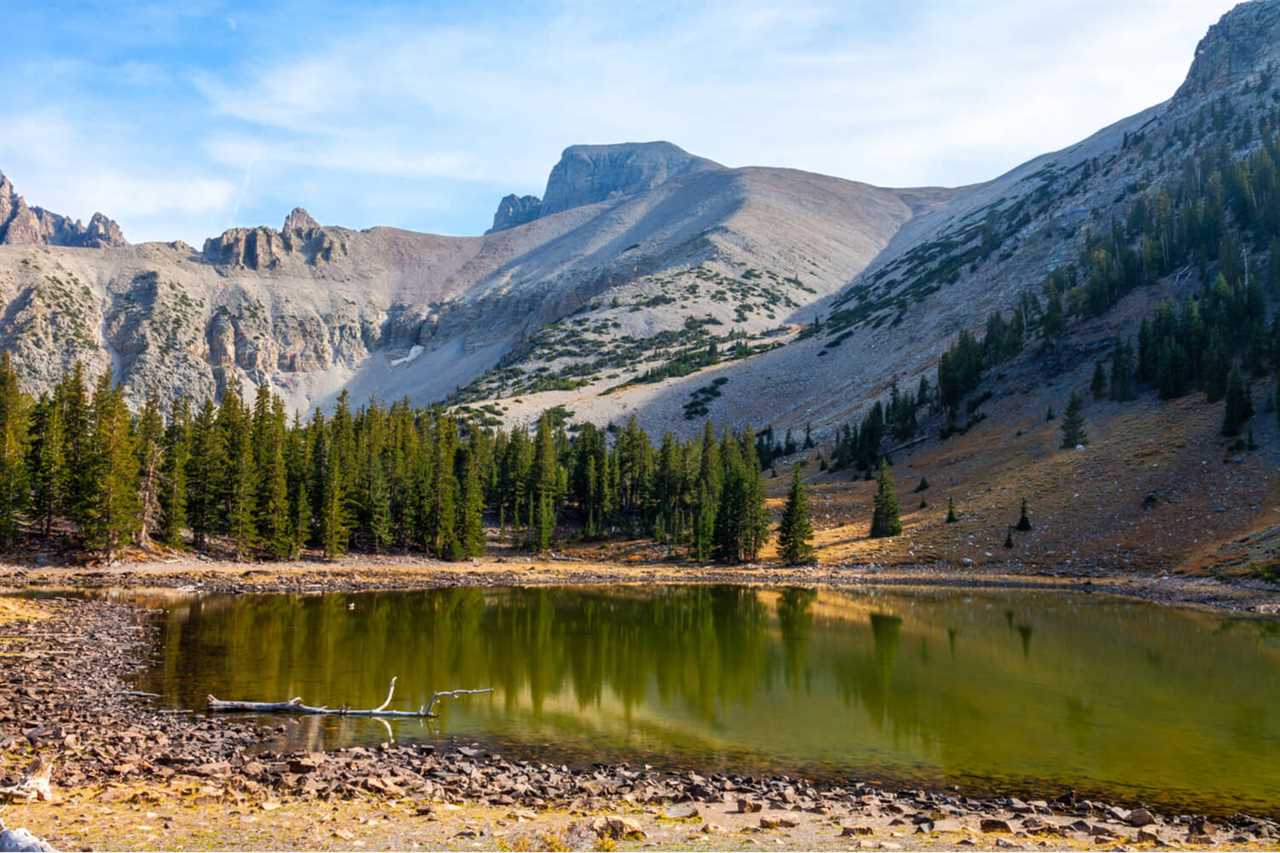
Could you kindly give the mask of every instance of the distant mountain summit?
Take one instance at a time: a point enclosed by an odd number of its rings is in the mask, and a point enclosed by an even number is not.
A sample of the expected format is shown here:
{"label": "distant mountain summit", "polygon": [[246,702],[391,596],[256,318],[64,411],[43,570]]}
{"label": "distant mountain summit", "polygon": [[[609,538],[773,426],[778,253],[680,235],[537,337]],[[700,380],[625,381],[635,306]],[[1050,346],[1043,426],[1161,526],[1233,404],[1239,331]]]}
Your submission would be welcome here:
{"label": "distant mountain summit", "polygon": [[644,143],[628,143],[609,145],[577,145],[568,147],[550,173],[540,215],[545,216],[572,208],[596,203],[653,189],[672,179],[700,172],[725,169],[720,164],[691,154],[668,142],[659,141]]}
{"label": "distant mountain summit", "polygon": [[0,173],[0,245],[48,245],[93,248],[128,245],[118,224],[101,213],[95,213],[87,226],[80,222],[38,207],[29,206],[23,197],[18,195],[13,185],[6,176]]}
{"label": "distant mountain summit", "polygon": [[725,170],[721,164],[689,153],[668,141],[601,145],[574,145],[566,148],[551,171],[543,197],[508,195],[500,201],[491,232],[518,226],[536,219],[578,207],[612,200],[654,189],[672,179],[707,171]]}

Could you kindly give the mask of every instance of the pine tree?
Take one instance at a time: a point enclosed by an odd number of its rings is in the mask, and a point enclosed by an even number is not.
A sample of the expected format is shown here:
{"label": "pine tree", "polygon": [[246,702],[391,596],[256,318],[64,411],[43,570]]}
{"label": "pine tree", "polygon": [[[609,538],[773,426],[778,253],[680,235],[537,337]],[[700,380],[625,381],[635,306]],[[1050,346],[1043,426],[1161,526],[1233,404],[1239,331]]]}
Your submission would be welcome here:
{"label": "pine tree", "polygon": [[801,466],[797,464],[793,469],[792,483],[782,518],[779,533],[779,552],[785,562],[790,565],[799,565],[812,562],[814,558],[814,549],[811,543],[813,533],[805,487],[801,477]]}
{"label": "pine tree", "polygon": [[954,498],[949,496],[948,499],[948,511],[945,522],[948,524],[958,523],[958,517],[955,508]]}
{"label": "pine tree", "polygon": [[761,470],[755,448],[754,435],[749,427],[743,431],[741,438],[743,467],[740,532],[741,538],[739,560],[747,562],[754,561],[767,540],[769,531],[769,518],[765,506],[765,493]]}
{"label": "pine tree", "polygon": [[42,396],[33,411],[27,466],[30,490],[30,511],[34,520],[38,525],[43,538],[48,539],[51,534],[54,520],[64,509],[64,491],[67,475],[65,469],[65,436],[63,428],[63,407],[60,396]]}
{"label": "pine tree", "polygon": [[263,445],[259,453],[262,460],[260,471],[257,528],[259,539],[273,558],[286,559],[293,556],[295,547],[294,520],[292,516],[289,491],[289,472],[286,454],[286,417],[283,402],[277,398],[271,401],[271,408],[265,424],[255,431],[257,438]]}
{"label": "pine tree", "polygon": [[457,530],[458,513],[456,504],[457,492],[457,479],[455,471],[455,460],[457,441],[456,423],[451,418],[441,417],[436,424],[436,438],[433,467],[434,479],[432,485],[433,500],[430,517],[431,539],[431,551],[440,559],[461,559],[462,550]]}
{"label": "pine tree", "polygon": [[339,462],[335,438],[317,413],[314,421],[316,442],[313,461],[318,474],[318,495],[314,502],[318,544],[326,559],[334,559],[346,552],[350,532],[346,527],[344,478],[339,470]]}
{"label": "pine tree", "polygon": [[289,500],[289,510],[291,534],[290,556],[297,556],[309,540],[312,522],[310,495],[310,482],[313,465],[310,455],[312,446],[301,422],[301,415],[296,411],[286,446],[286,464]]}
{"label": "pine tree", "polygon": [[920,493],[928,490],[930,486],[926,477],[922,476],[921,480],[917,486],[914,490],[915,493]]}
{"label": "pine tree", "polygon": [[392,518],[391,489],[381,456],[373,452],[372,447],[367,453],[365,467],[368,536],[370,547],[376,552],[383,550],[392,540],[393,527]]}
{"label": "pine tree", "polygon": [[484,507],[484,493],[481,472],[481,462],[476,446],[476,440],[474,437],[464,461],[459,507],[460,515],[458,527],[460,532],[460,549],[463,557],[483,556],[485,548],[485,534],[483,517]]}
{"label": "pine tree", "polygon": [[190,460],[187,471],[188,494],[187,513],[196,548],[202,548],[206,545],[208,536],[216,532],[219,509],[219,483],[221,472],[226,468],[226,450],[222,434],[216,424],[216,411],[211,400],[206,401],[192,423]]}
{"label": "pine tree", "polygon": [[1228,379],[1226,388],[1224,416],[1222,434],[1229,437],[1237,436],[1246,422],[1251,418],[1254,412],[1249,387],[1238,367],[1232,367]]}
{"label": "pine tree", "polygon": [[[534,441],[535,450],[532,471],[533,484],[530,492],[533,498],[531,521],[531,545],[534,551],[545,551],[550,547],[556,524],[556,498],[558,475],[553,426],[549,415],[544,414],[539,420]],[[640,486],[642,479],[638,459],[631,463],[633,470],[627,477],[632,480],[626,487],[629,500],[638,507],[642,492]]]}
{"label": "pine tree", "polygon": [[1003,546],[1007,549],[1012,549],[1014,546],[1014,541],[1012,535],[1012,528],[1008,528],[1006,534],[1006,538],[1004,541]]}
{"label": "pine tree", "polygon": [[1026,498],[1023,498],[1021,504],[1020,517],[1016,525],[1018,531],[1026,532],[1032,530],[1032,525],[1029,519],[1028,510],[1028,504]]}
{"label": "pine tree", "polygon": [[1068,449],[1088,444],[1088,440],[1083,412],[1083,401],[1077,392],[1073,391],[1068,403],[1061,426],[1062,436],[1061,449]]}
{"label": "pine tree", "polygon": [[704,426],[695,494],[693,556],[699,560],[709,560],[715,551],[717,519],[723,481],[723,466],[713,424],[708,420]]}
{"label": "pine tree", "polygon": [[162,491],[164,456],[164,426],[158,399],[153,395],[148,397],[138,419],[136,445],[139,473],[138,479],[139,487],[138,499],[139,514],[135,540],[143,548],[150,548],[152,533],[160,533],[162,522]]}
{"label": "pine tree", "polygon": [[112,385],[109,370],[100,379],[95,390],[92,406],[92,428],[88,466],[90,473],[83,532],[86,545],[91,549],[101,551],[108,562],[112,562],[137,529],[139,515],[138,494],[138,464],[130,417],[120,389]]}
{"label": "pine tree", "polygon": [[88,390],[82,364],[76,361],[69,376],[64,377],[60,394],[64,407],[65,465],[66,479],[62,489],[64,507],[72,523],[83,532],[87,519],[89,502],[94,488],[93,479],[92,414]]}
{"label": "pine tree", "polygon": [[16,541],[19,528],[19,517],[26,510],[28,494],[27,466],[26,462],[29,422],[28,402],[18,384],[17,375],[12,366],[9,353],[0,354],[0,548],[12,547]]}
{"label": "pine tree", "polygon": [[1095,363],[1095,369],[1091,383],[1091,391],[1094,399],[1101,400],[1107,398],[1107,377],[1103,367],[1103,362],[1099,361]]}
{"label": "pine tree", "polygon": [[188,404],[185,398],[178,398],[172,404],[169,424],[165,431],[161,494],[160,498],[161,512],[160,538],[166,544],[177,547],[183,544],[183,532],[188,524],[188,499],[187,476],[192,451],[192,430]]}
{"label": "pine tree", "polygon": [[[237,413],[225,426],[223,436],[228,452],[228,470],[224,480],[225,484],[224,500],[227,517],[227,532],[236,551],[236,560],[244,560],[251,556],[257,539],[256,512],[257,508],[257,471],[253,457],[252,433],[243,428],[247,420]],[[239,434],[232,435],[230,424],[238,424]]]}
{"label": "pine tree", "polygon": [[870,534],[871,538],[881,538],[899,535],[903,531],[899,515],[899,506],[890,471],[886,462],[882,458],[877,477],[877,485]]}
{"label": "pine tree", "polygon": [[1133,355],[1131,346],[1118,338],[1114,342],[1111,364],[1110,387],[1110,397],[1113,401],[1124,402],[1134,399],[1134,388],[1135,366],[1133,360]]}

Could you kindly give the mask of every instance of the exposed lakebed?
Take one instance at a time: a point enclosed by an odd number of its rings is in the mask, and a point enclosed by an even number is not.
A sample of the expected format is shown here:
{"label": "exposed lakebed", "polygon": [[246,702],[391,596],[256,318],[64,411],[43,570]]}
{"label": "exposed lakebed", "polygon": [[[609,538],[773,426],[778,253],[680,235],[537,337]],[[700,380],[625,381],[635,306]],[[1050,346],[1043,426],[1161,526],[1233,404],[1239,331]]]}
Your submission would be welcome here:
{"label": "exposed lakebed", "polygon": [[630,761],[714,771],[777,773],[1050,795],[1068,788],[1112,798],[1219,812],[1280,812],[1280,632],[1275,624],[1085,594],[940,589],[865,591],[696,586],[482,589],[312,595],[261,594],[139,599],[163,609],[159,647],[139,685],[173,707],[203,709],[206,696],[277,701],[300,695],[307,703],[370,708],[383,702],[391,676],[399,676],[394,708],[417,708],[437,689],[493,686],[494,694],[448,701],[438,721],[265,717],[267,742],[277,749],[318,749],[386,741],[459,739],[563,761]]}

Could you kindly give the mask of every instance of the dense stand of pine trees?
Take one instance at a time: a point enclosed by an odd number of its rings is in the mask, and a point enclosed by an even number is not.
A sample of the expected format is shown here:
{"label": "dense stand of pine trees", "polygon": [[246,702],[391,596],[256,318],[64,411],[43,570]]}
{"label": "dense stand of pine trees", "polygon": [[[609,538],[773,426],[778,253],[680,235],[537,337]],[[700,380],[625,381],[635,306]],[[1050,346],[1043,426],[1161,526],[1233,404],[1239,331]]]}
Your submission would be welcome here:
{"label": "dense stand of pine trees", "polygon": [[560,522],[575,524],[588,539],[615,534],[650,535],[697,558],[737,562],[754,560],[770,534],[756,437],[751,431],[717,434],[709,421],[701,437],[685,443],[668,433],[656,448],[634,419],[612,437],[588,423],[571,437],[551,412],[541,418],[535,430],[490,431],[439,410],[371,404],[354,412],[344,394],[329,417],[317,411],[308,422],[287,417],[284,402],[262,387],[250,405],[230,388],[217,404],[207,401],[195,411],[182,399],[165,413],[153,399],[135,415],[126,407],[121,390],[104,374],[91,391],[79,366],[39,400],[23,393],[7,356],[0,356],[0,548],[13,545],[23,521],[37,536],[70,529],[86,547],[112,556],[128,543],[204,546],[216,536],[241,557],[289,558],[310,547],[331,557],[349,551],[415,550],[455,561],[484,552],[486,512],[502,527],[520,531],[535,551],[550,548]]}
{"label": "dense stand of pine trees", "polygon": [[1037,329],[1046,346],[1055,346],[1064,335],[1069,317],[1099,317],[1130,292],[1184,270],[1193,272],[1205,285],[1179,303],[1166,299],[1139,326],[1134,337],[1114,339],[1108,370],[1098,364],[1091,385],[1094,396],[1119,401],[1135,400],[1141,385],[1154,389],[1163,400],[1201,391],[1210,403],[1226,399],[1223,435],[1236,436],[1254,412],[1247,381],[1280,370],[1280,315],[1267,322],[1269,301],[1280,300],[1280,115],[1237,123],[1226,104],[1207,109],[1196,124],[1179,131],[1178,144],[1188,146],[1209,127],[1232,138],[1183,156],[1179,175],[1137,198],[1124,217],[1088,235],[1078,261],[1052,271],[1045,280],[1042,295],[1026,292],[1008,321],[998,312],[991,315],[982,340],[966,330],[942,357],[938,371],[939,399],[953,417],[964,397],[977,387],[985,371],[1019,353],[1030,330]]}

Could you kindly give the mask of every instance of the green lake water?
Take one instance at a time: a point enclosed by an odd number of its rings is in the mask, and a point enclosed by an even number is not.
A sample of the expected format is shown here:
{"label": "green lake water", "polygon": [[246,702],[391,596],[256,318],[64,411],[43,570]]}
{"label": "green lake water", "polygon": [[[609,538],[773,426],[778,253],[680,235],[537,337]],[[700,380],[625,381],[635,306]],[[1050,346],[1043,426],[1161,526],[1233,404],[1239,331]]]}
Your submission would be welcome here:
{"label": "green lake water", "polygon": [[860,591],[696,586],[463,589],[363,594],[210,596],[164,601],[162,640],[141,685],[170,706],[201,710],[207,693],[229,699],[280,700],[299,695],[310,704],[372,708],[383,702],[391,675],[399,678],[394,708],[417,708],[437,689],[494,687],[494,694],[449,700],[437,721],[269,717],[268,743],[279,747],[317,749],[377,742],[452,739],[518,754],[579,762],[626,760],[707,771],[776,772],[1050,796],[1065,790],[1210,812],[1280,813],[1280,625],[1081,594],[947,590]]}

